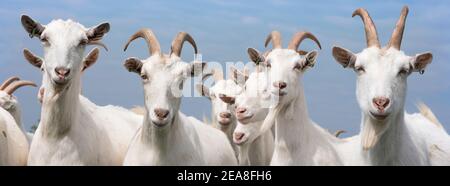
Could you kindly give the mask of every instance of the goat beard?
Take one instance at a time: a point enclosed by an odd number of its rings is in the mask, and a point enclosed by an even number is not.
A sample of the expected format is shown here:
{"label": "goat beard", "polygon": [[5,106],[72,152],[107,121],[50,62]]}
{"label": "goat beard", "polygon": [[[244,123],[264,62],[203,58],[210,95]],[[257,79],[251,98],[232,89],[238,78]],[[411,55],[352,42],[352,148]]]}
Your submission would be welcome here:
{"label": "goat beard", "polygon": [[380,138],[386,130],[388,128],[388,124],[384,122],[377,122],[371,121],[373,122],[364,122],[362,131],[361,136],[361,144],[364,150],[366,151],[371,149],[376,145]]}
{"label": "goat beard", "polygon": [[263,122],[263,123],[259,132],[260,132],[261,135],[271,128],[275,124],[275,120],[278,115],[282,109],[283,107],[279,104],[278,104],[273,108],[269,109],[269,113],[268,114]]}

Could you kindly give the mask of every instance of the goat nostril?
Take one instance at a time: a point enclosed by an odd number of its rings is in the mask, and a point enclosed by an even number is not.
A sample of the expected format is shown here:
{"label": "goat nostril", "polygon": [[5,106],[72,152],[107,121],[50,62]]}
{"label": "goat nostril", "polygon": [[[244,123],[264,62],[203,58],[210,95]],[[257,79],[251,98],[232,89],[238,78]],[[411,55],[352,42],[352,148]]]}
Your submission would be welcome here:
{"label": "goat nostril", "polygon": [[164,119],[168,116],[169,112],[169,110],[157,108],[155,109],[154,110],[154,111],[156,115],[159,119]]}
{"label": "goat nostril", "polygon": [[390,99],[383,97],[377,97],[372,100],[375,107],[376,105],[377,109],[382,110],[383,110],[389,105],[390,101]]}
{"label": "goat nostril", "polygon": [[55,71],[57,74],[57,75],[66,76],[70,73],[70,69],[63,67],[57,67],[56,66]]}
{"label": "goat nostril", "polygon": [[238,107],[236,111],[238,112],[236,113],[240,113],[241,114],[246,112],[246,108],[239,107],[239,109]]}
{"label": "goat nostril", "polygon": [[238,132],[240,133],[235,133],[234,136],[235,140],[237,141],[241,140],[244,136],[246,134],[242,133]]}
{"label": "goat nostril", "polygon": [[221,112],[220,115],[220,117],[225,118],[230,118],[231,117],[231,113],[227,112]]}
{"label": "goat nostril", "polygon": [[277,88],[282,89],[286,88],[287,86],[286,82],[280,81],[276,81],[278,82],[274,82],[273,85],[273,86]]}

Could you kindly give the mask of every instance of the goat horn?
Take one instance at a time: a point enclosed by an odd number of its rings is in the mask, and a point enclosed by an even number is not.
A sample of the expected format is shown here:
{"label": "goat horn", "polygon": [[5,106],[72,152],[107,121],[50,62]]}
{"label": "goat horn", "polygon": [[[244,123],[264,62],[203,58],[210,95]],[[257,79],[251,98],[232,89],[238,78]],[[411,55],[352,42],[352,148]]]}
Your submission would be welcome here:
{"label": "goat horn", "polygon": [[400,48],[402,40],[406,20],[409,9],[407,6],[404,6],[401,12],[401,14],[399,18],[395,28],[392,34],[391,38],[389,42],[388,47],[393,47],[398,50],[400,50]]}
{"label": "goat horn", "polygon": [[345,130],[337,130],[334,134],[335,137],[339,137],[339,135],[346,132]]}
{"label": "goat horn", "polygon": [[4,81],[0,87],[0,90],[3,90],[7,87],[12,83],[15,81],[20,80],[20,78],[16,76],[12,76],[14,77],[11,77]]}
{"label": "goat horn", "polygon": [[281,36],[280,32],[276,31],[272,31],[267,37],[265,43],[265,47],[267,47],[271,40],[273,44],[273,48],[279,48],[283,47],[281,45]]}
{"label": "goat horn", "polygon": [[375,46],[376,46],[379,48],[380,48],[380,44],[379,42],[376,28],[370,16],[366,10],[362,8],[358,8],[353,12],[352,17],[356,16],[356,15],[360,16],[364,24],[365,31],[367,44],[368,47]]}
{"label": "goat horn", "polygon": [[90,45],[97,45],[103,47],[107,52],[108,50],[107,46],[103,43],[99,41],[91,41],[87,44]]}
{"label": "goat horn", "polygon": [[179,32],[173,41],[171,47],[171,54],[175,54],[176,56],[180,56],[181,54],[182,49],[183,45],[184,42],[187,41],[193,46],[195,54],[199,53],[198,52],[196,44],[194,40],[188,33],[184,32]]}
{"label": "goat horn", "polygon": [[19,88],[23,86],[29,85],[34,87],[38,87],[37,86],[34,82],[28,81],[24,81],[20,80],[22,81],[17,81],[10,85],[11,86],[6,87],[6,89],[4,90],[7,94],[12,95],[13,92]]}
{"label": "goat horn", "polygon": [[124,48],[124,51],[126,51],[130,43],[134,40],[141,37],[144,38],[148,46],[149,50],[149,54],[152,55],[156,54],[160,55],[161,53],[160,45],[156,37],[150,29],[146,28],[145,28],[138,31],[130,37],[126,44]]}
{"label": "goat horn", "polygon": [[319,47],[321,50],[321,45],[317,38],[311,33],[309,32],[297,32],[293,37],[291,41],[288,46],[288,49],[296,50],[296,52],[298,47],[304,39],[308,38],[314,41]]}
{"label": "goat horn", "polygon": [[203,85],[204,81],[213,75],[213,72],[208,72],[210,73],[205,73],[202,77],[202,81],[201,79]]}

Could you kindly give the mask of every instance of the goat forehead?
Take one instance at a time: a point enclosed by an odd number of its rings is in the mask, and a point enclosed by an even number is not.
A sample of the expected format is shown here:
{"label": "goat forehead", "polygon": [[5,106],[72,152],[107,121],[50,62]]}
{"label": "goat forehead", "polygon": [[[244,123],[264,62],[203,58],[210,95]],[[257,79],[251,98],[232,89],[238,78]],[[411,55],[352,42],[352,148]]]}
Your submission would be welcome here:
{"label": "goat forehead", "polygon": [[156,56],[152,56],[152,57],[148,59],[143,61],[143,66],[144,72],[152,76],[155,76],[155,74],[160,74],[160,76],[170,77],[171,76],[180,76],[184,74],[182,73],[187,73],[186,70],[188,66],[189,65],[183,62],[178,62],[170,61],[169,59],[165,58],[161,58]]}
{"label": "goat forehead", "polygon": [[51,39],[55,39],[62,38],[68,40],[66,39],[78,38],[84,36],[87,29],[82,25],[69,19],[70,20],[63,21],[65,20],[55,20],[46,25],[43,34],[52,37]]}
{"label": "goat forehead", "polygon": [[402,67],[403,66],[409,64],[408,57],[401,51],[391,48],[387,49],[383,48],[384,49],[379,49],[375,47],[370,47],[372,48],[367,48],[365,49],[359,54],[357,59],[356,66],[361,65],[365,65],[370,66],[376,68],[385,68],[389,69]]}
{"label": "goat forehead", "polygon": [[269,53],[268,58],[273,64],[278,63],[281,65],[291,62],[294,62],[300,59],[300,55],[296,52],[294,50],[286,49],[274,49],[273,51]]}

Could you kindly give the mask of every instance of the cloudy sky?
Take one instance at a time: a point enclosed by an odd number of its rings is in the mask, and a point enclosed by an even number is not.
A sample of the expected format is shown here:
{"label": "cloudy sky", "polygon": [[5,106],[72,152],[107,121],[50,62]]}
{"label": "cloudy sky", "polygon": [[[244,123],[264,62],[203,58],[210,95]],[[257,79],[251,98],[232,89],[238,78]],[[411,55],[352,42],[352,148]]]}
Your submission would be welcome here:
{"label": "cloudy sky", "polygon": [[[405,109],[409,112],[417,112],[415,105],[420,100],[428,104],[449,132],[450,129],[450,74],[450,35],[450,26],[448,18],[450,17],[450,3],[446,1],[349,1],[342,2],[331,1],[310,1],[306,2],[282,0],[254,1],[221,0],[201,1],[129,1],[115,2],[107,1],[67,0],[57,1],[43,0],[39,1],[4,0],[0,2],[0,22],[2,29],[0,36],[0,81],[16,74],[23,79],[32,80],[40,84],[42,76],[40,72],[25,61],[22,55],[22,48],[28,48],[42,56],[42,48],[38,39],[30,39],[20,24],[20,14],[26,14],[44,24],[58,18],[75,20],[88,27],[107,21],[111,24],[111,30],[103,40],[109,47],[109,52],[101,51],[101,56],[98,62],[83,75],[83,91],[86,96],[99,105],[113,104],[129,108],[143,103],[143,92],[139,77],[126,71],[122,66],[124,59],[131,56],[146,58],[148,53],[144,42],[138,41],[125,53],[121,50],[129,36],[142,27],[149,27],[155,32],[164,50],[168,52],[172,38],[180,31],[187,31],[194,37],[203,56],[203,60],[224,62],[248,62],[246,50],[249,46],[264,51],[263,43],[267,34],[274,29],[281,31],[285,45],[296,31],[311,31],[318,37],[323,47],[319,54],[317,65],[305,74],[304,82],[306,95],[311,118],[324,127],[332,131],[343,129],[349,131],[346,136],[358,133],[361,114],[355,98],[355,74],[350,70],[345,70],[334,61],[331,55],[331,46],[338,45],[359,53],[366,45],[362,23],[359,18],[352,18],[351,13],[360,6],[368,9],[377,26],[380,39],[383,44],[387,43],[403,5],[408,5],[410,9],[402,49],[409,55],[432,50],[434,57],[433,63],[429,65],[424,75],[414,74],[410,75]],[[40,106],[36,98],[38,88],[27,87],[19,90],[15,93],[22,105],[24,123],[27,128],[36,123],[40,115]],[[182,111],[198,118],[210,115],[210,102],[204,98],[183,98]],[[183,56],[187,61],[192,59],[192,48],[183,50]],[[305,50],[315,49],[315,45],[309,41],[303,43],[301,48]]]}

